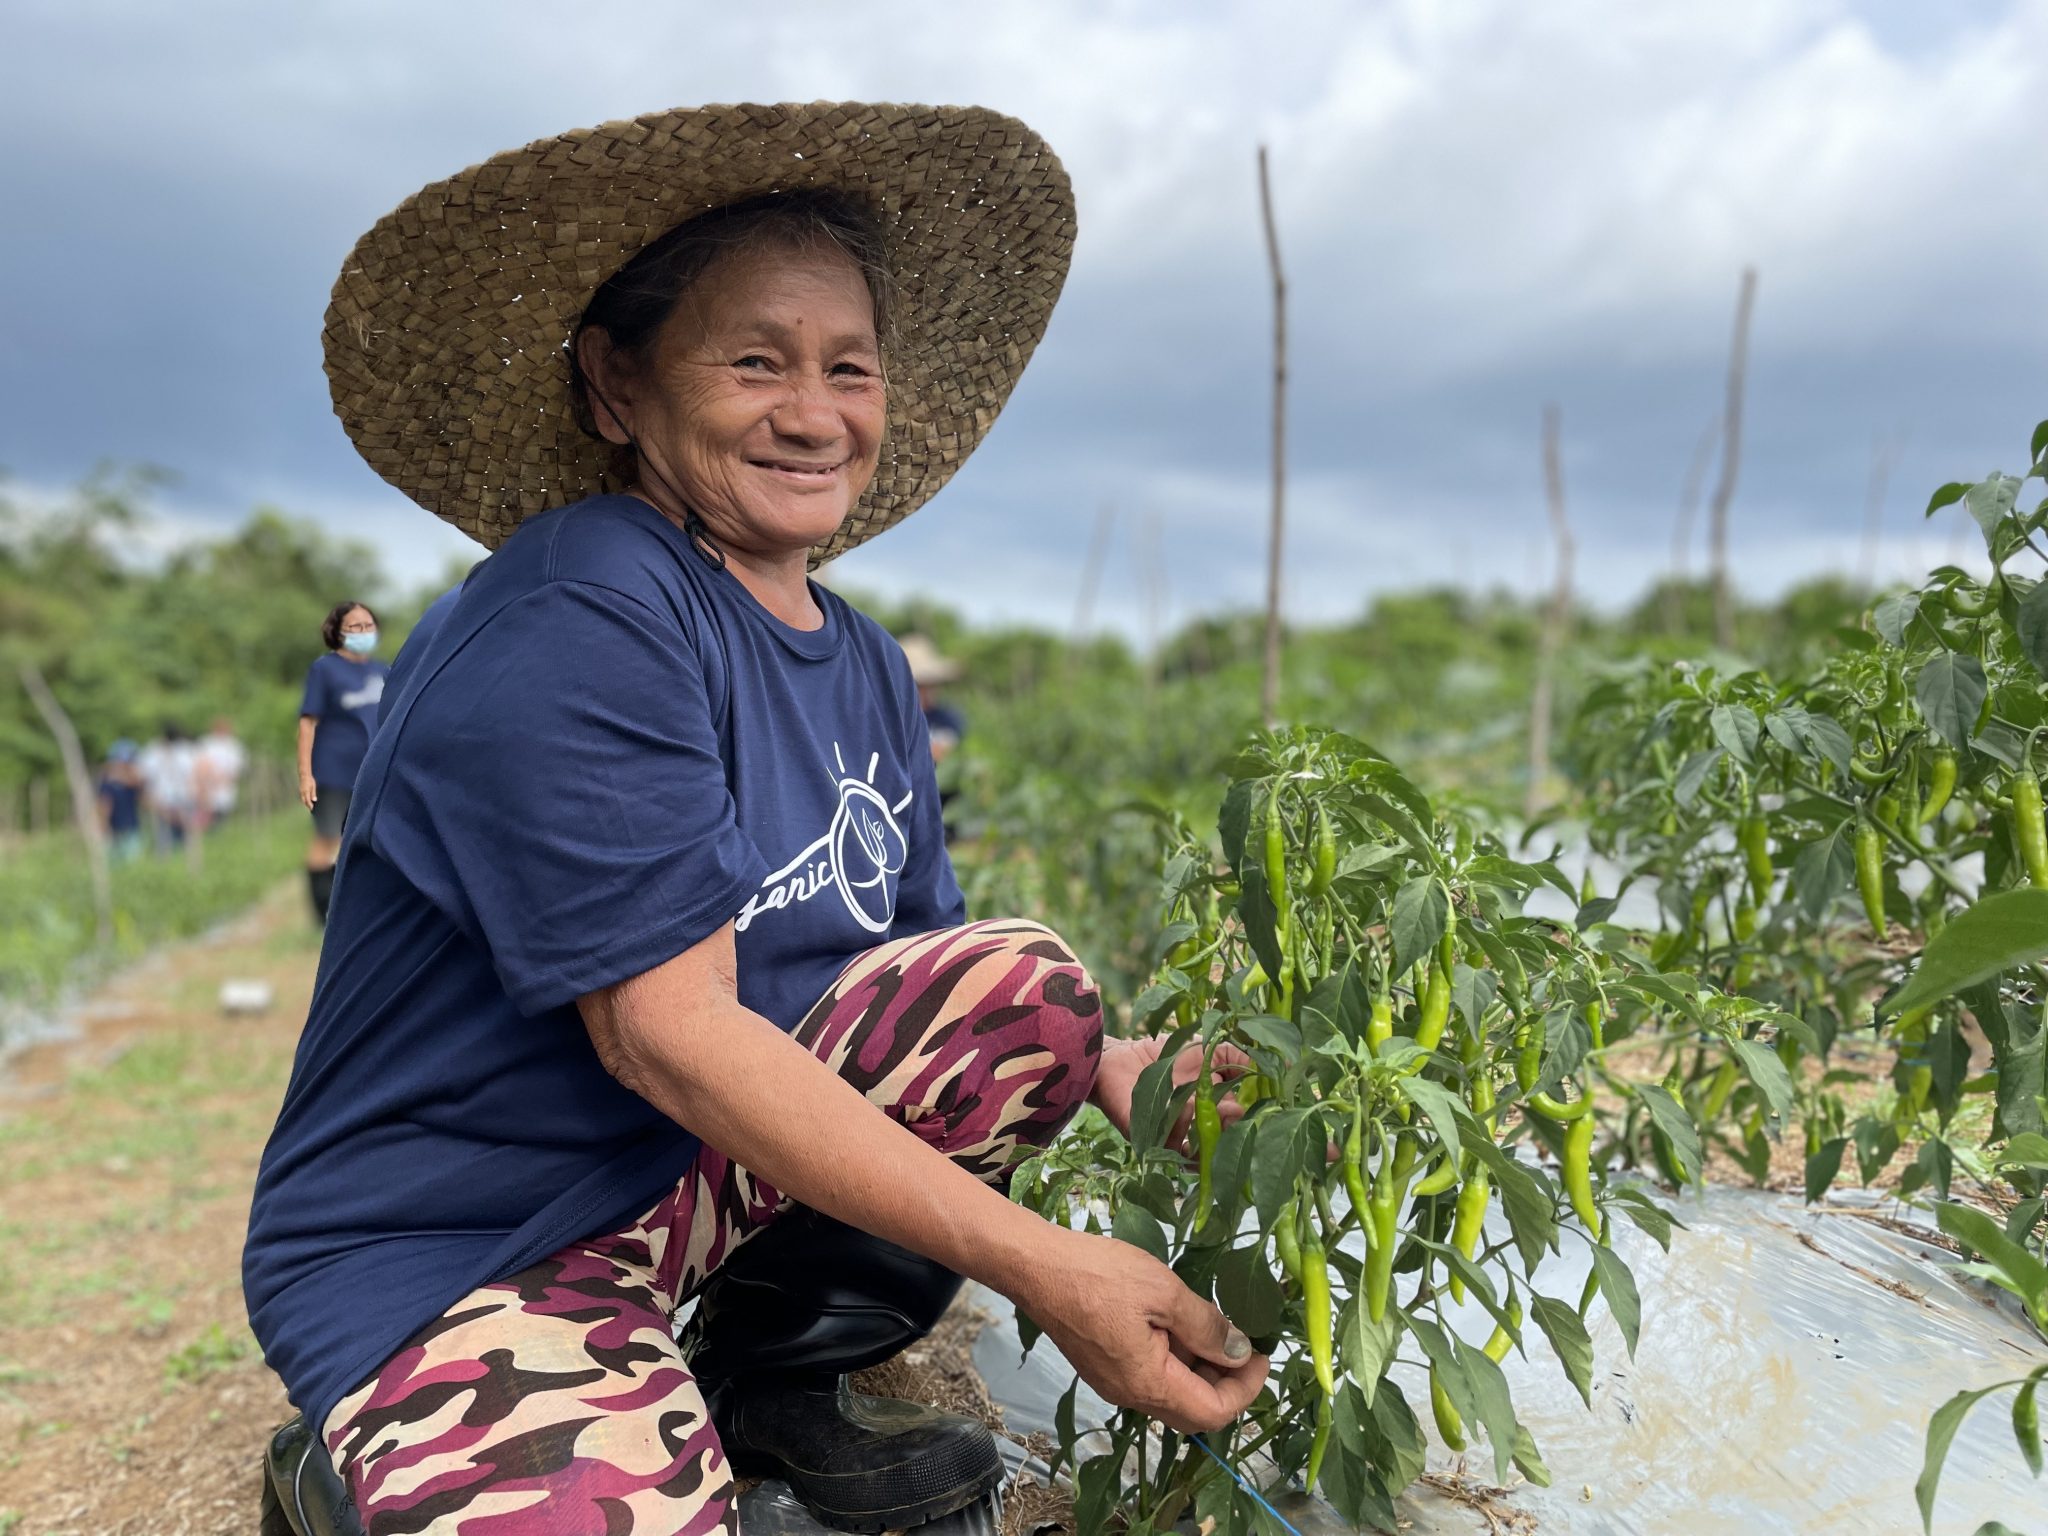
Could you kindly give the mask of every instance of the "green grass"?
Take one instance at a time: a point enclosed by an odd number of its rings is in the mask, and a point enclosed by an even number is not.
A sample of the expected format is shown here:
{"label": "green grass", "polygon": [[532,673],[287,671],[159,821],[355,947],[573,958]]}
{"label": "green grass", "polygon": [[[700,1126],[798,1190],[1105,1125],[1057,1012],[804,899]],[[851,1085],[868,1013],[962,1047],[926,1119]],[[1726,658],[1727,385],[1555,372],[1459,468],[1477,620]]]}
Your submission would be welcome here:
{"label": "green grass", "polygon": [[182,855],[143,858],[113,871],[114,934],[110,945],[97,942],[88,868],[76,837],[52,834],[7,850],[5,879],[0,881],[0,1005],[46,1007],[68,985],[86,984],[162,942],[197,935],[250,905],[301,861],[305,819],[298,812],[282,812],[264,819],[229,822],[207,838],[203,869],[193,873]]}
{"label": "green grass", "polygon": [[196,1383],[249,1357],[255,1350],[254,1340],[245,1328],[231,1331],[218,1323],[212,1323],[195,1339],[166,1358],[164,1376],[167,1385],[176,1386]]}

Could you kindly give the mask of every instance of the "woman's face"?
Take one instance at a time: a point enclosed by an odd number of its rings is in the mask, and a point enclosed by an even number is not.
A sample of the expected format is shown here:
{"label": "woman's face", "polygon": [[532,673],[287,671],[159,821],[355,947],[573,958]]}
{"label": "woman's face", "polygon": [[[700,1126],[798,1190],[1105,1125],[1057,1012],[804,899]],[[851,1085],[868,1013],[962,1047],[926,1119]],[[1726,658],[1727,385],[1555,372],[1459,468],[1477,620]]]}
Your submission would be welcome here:
{"label": "woman's face", "polygon": [[639,370],[610,370],[606,398],[618,402],[643,455],[642,480],[652,489],[666,480],[722,543],[757,554],[780,555],[806,549],[836,532],[874,476],[885,429],[885,394],[870,291],[852,262],[835,251],[781,252],[771,248],[738,253],[713,265],[683,297]]}

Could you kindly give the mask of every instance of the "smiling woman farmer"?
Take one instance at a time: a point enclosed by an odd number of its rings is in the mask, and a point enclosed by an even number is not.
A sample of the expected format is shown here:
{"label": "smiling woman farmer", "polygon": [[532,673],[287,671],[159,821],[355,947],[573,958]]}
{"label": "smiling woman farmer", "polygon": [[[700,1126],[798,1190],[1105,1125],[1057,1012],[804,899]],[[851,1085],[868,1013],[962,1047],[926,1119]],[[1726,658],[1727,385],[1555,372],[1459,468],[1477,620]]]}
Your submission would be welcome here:
{"label": "smiling woman farmer", "polygon": [[[1134,1247],[1052,1226],[1003,1198],[1008,1167],[1092,1100],[1123,1125],[1146,1048],[1104,1040],[1094,985],[1058,936],[1019,918],[969,922],[944,849],[926,730],[904,654],[882,629],[807,579],[808,567],[897,523],[937,491],[986,432],[1045,328],[1072,249],[1072,200],[1059,162],[1024,125],[981,109],[824,105],[677,110],[537,142],[422,190],[362,239],[338,281],[325,338],[336,409],[365,459],[403,492],[496,548],[395,683],[356,786],[317,991],[253,1204],[244,1276],[254,1330],[316,1436],[273,1446],[272,1482],[300,1525],[351,1529],[356,1513],[305,1508],[330,1456],[370,1534],[736,1531],[731,1471],[777,1471],[828,1523],[876,1532],[963,1508],[1002,1476],[991,1437],[977,1423],[847,1393],[842,1375],[895,1353],[931,1326],[967,1274],[1014,1298],[1104,1395],[1188,1431],[1221,1427],[1257,1394],[1267,1362],[1168,1269]],[[698,1305],[680,1345],[672,1318],[691,1296]]]}

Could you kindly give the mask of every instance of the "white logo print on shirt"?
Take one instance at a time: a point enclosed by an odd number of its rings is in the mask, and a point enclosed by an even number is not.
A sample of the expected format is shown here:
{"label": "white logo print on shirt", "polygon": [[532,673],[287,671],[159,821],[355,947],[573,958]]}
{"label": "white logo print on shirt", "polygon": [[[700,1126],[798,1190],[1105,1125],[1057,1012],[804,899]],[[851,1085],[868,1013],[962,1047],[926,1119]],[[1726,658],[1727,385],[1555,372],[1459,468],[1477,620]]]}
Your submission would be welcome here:
{"label": "white logo print on shirt", "polygon": [[380,703],[383,695],[385,679],[380,675],[374,675],[364,681],[363,687],[343,692],[338,700],[342,709],[352,711],[366,706]]}
{"label": "white logo print on shirt", "polygon": [[901,872],[907,859],[907,841],[897,819],[913,800],[913,790],[892,806],[872,787],[880,753],[870,756],[865,779],[848,774],[839,745],[835,742],[835,759],[839,766],[837,810],[828,829],[781,869],[769,875],[735,918],[735,932],[745,932],[758,914],[806,902],[828,889],[837,889],[851,915],[866,931],[886,934],[895,913],[888,877]]}

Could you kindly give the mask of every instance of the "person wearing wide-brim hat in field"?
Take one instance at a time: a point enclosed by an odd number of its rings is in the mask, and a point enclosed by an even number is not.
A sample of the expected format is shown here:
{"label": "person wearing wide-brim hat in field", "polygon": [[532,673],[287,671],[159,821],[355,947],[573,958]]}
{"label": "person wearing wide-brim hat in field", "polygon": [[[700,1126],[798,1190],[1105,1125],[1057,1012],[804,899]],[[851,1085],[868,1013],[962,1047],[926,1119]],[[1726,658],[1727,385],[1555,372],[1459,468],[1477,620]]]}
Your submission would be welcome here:
{"label": "person wearing wide-brim hat in field", "polygon": [[[1051,1225],[1003,1198],[1008,1169],[1091,1100],[1122,1125],[1150,1047],[1103,1040],[1096,989],[1058,936],[1020,917],[969,922],[943,846],[926,732],[906,658],[884,630],[808,579],[807,567],[887,529],[935,494],[989,428],[1041,335],[1065,274],[1075,221],[1064,171],[1028,127],[984,109],[825,104],[675,110],[534,143],[423,189],[362,238],[338,279],[324,339],[335,408],[365,459],[406,495],[495,547],[391,691],[356,786],[318,985],[253,1205],[244,1276],[254,1329],[310,1429],[272,1443],[272,1499],[332,1504],[330,1457],[355,1508],[305,1519],[382,1532],[692,1532],[737,1529],[731,1472],[778,1472],[827,1523],[862,1531],[917,1523],[976,1501],[1002,1476],[987,1430],[967,1420],[848,1394],[842,1378],[917,1339],[969,1275],[1014,1298],[1103,1394],[1189,1432],[1221,1427],[1252,1401],[1267,1365],[1215,1309],[1139,1248]],[[671,1320],[691,1296],[697,1307],[679,1344]]]}

